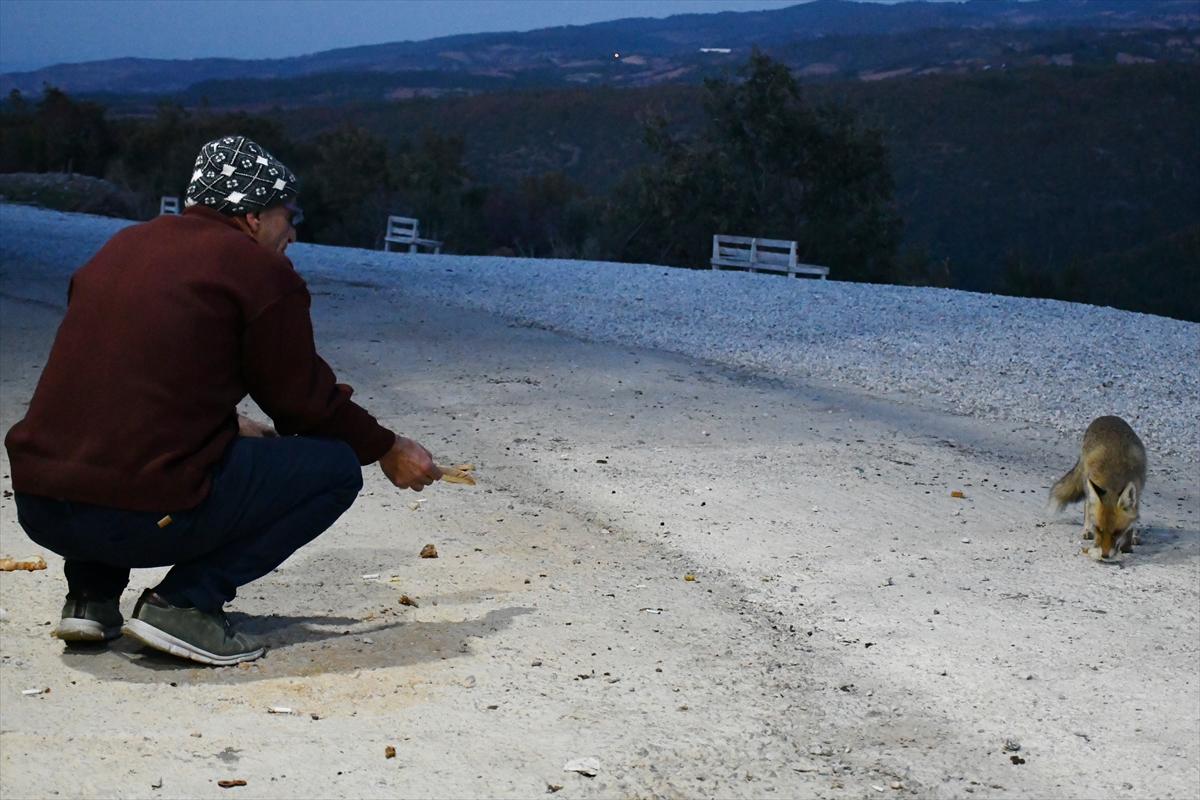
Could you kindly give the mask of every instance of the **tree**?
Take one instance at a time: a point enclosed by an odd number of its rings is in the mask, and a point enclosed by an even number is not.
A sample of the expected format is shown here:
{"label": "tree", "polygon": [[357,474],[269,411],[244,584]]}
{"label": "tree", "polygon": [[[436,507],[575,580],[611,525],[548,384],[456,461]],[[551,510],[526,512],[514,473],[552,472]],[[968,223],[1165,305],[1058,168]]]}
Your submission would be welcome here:
{"label": "tree", "polygon": [[568,178],[560,170],[522,176],[515,192],[500,188],[491,188],[484,209],[484,227],[493,252],[503,252],[524,257],[578,258],[582,253],[590,231],[589,200],[583,187]]}
{"label": "tree", "polygon": [[8,96],[8,109],[0,115],[0,137],[4,138],[0,150],[0,172],[72,172],[103,178],[109,161],[117,149],[117,143],[105,118],[106,107],[90,102],[75,102],[59,89],[47,85],[32,114],[20,92],[14,89]]}
{"label": "tree", "polygon": [[886,281],[893,276],[901,225],[892,203],[892,178],[880,131],[861,128],[853,111],[830,103],[815,108],[804,103],[801,88],[786,66],[755,50],[738,72],[740,80],[706,79],[704,102],[709,121],[701,136],[688,142],[671,137],[665,120],[658,119],[646,127],[645,140],[660,162],[632,172],[618,187],[608,210],[608,245],[621,260],[641,260],[695,267],[707,266],[713,233],[723,233],[798,240],[800,261],[833,267],[833,274],[840,279]]}
{"label": "tree", "polygon": [[318,135],[314,141],[317,157],[316,163],[300,177],[300,200],[306,212],[305,236],[319,243],[336,245],[374,247],[383,233],[388,203],[393,187],[389,172],[389,159],[385,140],[361,128],[343,122],[338,128]]}
{"label": "tree", "polygon": [[41,164],[42,138],[34,117],[20,91],[14,88],[7,97],[7,108],[0,108],[0,173],[22,172],[38,172]]}
{"label": "tree", "polygon": [[489,192],[486,187],[475,184],[463,161],[467,145],[460,136],[440,135],[430,128],[423,128],[415,144],[409,140],[403,140],[393,160],[393,179],[398,191],[392,203],[392,213],[400,213],[419,218],[422,236],[443,240],[447,252],[486,252],[485,237],[483,232],[482,211]]}
{"label": "tree", "polygon": [[365,129],[347,123],[315,137],[315,161],[301,177],[301,202],[306,212],[305,237],[324,244],[380,248],[388,215],[399,215],[419,218],[421,237],[444,240],[447,252],[470,252],[482,250],[480,213],[487,191],[473,186],[462,162],[465,146],[460,137],[440,136],[430,130],[423,130],[416,144],[404,139],[393,153],[388,151],[386,141]]}

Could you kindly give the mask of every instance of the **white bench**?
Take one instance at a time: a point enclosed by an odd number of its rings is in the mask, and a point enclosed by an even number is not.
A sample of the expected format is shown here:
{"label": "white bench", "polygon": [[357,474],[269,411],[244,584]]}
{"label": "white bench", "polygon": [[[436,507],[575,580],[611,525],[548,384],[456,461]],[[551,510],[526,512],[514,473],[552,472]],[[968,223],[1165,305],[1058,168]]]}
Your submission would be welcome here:
{"label": "white bench", "polygon": [[764,271],[782,273],[797,277],[801,274],[819,276],[823,281],[827,276],[830,268],[797,262],[797,241],[792,241],[721,235],[713,236],[712,269],[717,270],[724,268],[746,269],[752,272]]}
{"label": "white bench", "polygon": [[162,196],[160,203],[160,215],[168,214],[173,215],[180,215],[180,202],[178,197],[168,196]]}
{"label": "white bench", "polygon": [[430,239],[423,239],[419,237],[419,224],[418,219],[398,216],[389,216],[384,241],[384,250],[390,252],[390,244],[408,245],[408,253],[418,253],[421,246],[432,248],[434,253],[438,254],[443,243],[439,241]]}

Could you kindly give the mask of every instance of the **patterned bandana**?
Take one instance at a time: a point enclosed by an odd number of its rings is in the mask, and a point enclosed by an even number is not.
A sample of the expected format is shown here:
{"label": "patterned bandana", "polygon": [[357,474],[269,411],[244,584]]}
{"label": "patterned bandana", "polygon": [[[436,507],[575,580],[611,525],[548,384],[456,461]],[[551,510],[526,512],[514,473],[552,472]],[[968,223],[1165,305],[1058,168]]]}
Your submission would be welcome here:
{"label": "patterned bandana", "polygon": [[200,151],[186,196],[185,206],[203,205],[229,216],[233,216],[262,211],[296,196],[296,179],[292,172],[257,144],[241,136],[228,136],[207,143]]}

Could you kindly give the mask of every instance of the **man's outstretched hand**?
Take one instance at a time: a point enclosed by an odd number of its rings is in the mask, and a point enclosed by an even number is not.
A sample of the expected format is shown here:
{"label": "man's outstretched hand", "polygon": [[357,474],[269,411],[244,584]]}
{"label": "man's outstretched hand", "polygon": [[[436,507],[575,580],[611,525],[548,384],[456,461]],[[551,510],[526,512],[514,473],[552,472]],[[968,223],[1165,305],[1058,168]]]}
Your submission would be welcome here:
{"label": "man's outstretched hand", "polygon": [[238,413],[239,437],[260,437],[270,438],[277,437],[278,433],[273,427],[262,424]]}
{"label": "man's outstretched hand", "polygon": [[435,464],[430,453],[422,446],[413,440],[398,436],[393,446],[379,461],[381,468],[390,481],[399,488],[406,488],[418,491],[440,479],[442,474]]}

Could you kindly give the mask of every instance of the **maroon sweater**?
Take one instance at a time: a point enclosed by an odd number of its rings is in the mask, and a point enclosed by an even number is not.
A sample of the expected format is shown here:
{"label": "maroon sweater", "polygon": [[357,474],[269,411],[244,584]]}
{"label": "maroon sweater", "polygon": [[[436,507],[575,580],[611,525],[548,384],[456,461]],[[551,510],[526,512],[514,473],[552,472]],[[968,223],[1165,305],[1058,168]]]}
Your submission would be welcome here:
{"label": "maroon sweater", "polygon": [[261,245],[222,214],[194,206],[179,216],[165,216],[118,231],[70,280],[67,310],[25,417],[5,437],[15,491],[127,509],[164,512],[195,507],[209,492],[210,470],[237,435],[236,406],[248,393],[272,419],[281,435],[302,434],[337,437],[349,443],[364,465],[375,461],[391,447],[396,437],[350,399],[351,387],[337,383],[330,367],[316,353],[309,310],[311,297],[288,258]]}

